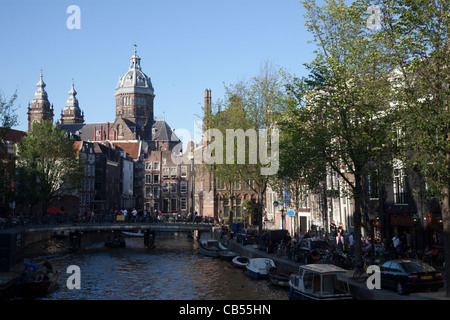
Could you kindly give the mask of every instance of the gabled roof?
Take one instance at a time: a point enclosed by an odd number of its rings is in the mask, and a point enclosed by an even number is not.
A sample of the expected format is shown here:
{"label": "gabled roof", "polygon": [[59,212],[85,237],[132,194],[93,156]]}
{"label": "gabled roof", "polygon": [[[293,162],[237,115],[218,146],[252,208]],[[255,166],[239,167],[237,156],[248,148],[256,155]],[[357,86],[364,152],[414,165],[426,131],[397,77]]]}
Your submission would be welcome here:
{"label": "gabled roof", "polygon": [[[7,130],[6,133],[4,140],[5,141],[10,141],[15,143],[20,142],[23,137],[27,135],[27,133],[26,132],[13,129],[4,129]],[[5,128],[0,128],[3,129]]]}
{"label": "gabled roof", "polygon": [[128,154],[131,158],[135,160],[139,159],[139,158],[141,154],[142,142],[140,141],[124,141],[126,142],[119,141],[115,141],[113,142],[114,146],[115,146],[120,148]]}
{"label": "gabled roof", "polygon": [[180,140],[175,133],[170,127],[164,120],[156,120],[152,127],[152,141],[168,141],[179,142]]}
{"label": "gabled roof", "polygon": [[102,134],[106,132],[107,124],[106,122],[104,123],[85,123],[65,124],[61,125],[61,129],[69,133],[77,139],[85,141],[91,141],[102,140],[95,137],[95,132],[101,130]]}

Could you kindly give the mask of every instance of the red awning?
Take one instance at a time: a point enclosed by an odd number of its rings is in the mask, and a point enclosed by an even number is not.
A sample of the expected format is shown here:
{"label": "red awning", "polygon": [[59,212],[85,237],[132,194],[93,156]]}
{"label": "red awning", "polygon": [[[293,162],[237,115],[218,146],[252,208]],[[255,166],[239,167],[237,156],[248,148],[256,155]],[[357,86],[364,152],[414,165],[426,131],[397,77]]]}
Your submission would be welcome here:
{"label": "red awning", "polygon": [[55,207],[50,207],[52,208],[47,209],[47,213],[58,214],[65,214],[65,211],[62,210]]}

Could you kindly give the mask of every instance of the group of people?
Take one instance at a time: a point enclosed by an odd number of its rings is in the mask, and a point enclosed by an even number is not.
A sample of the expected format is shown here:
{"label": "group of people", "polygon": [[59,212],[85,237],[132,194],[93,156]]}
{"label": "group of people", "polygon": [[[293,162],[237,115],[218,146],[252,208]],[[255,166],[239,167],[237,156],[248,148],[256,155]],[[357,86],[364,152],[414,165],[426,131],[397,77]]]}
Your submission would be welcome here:
{"label": "group of people", "polygon": [[39,270],[38,266],[32,263],[24,263],[24,268],[21,274],[18,279],[18,282],[24,282],[43,281],[47,281],[51,280],[54,274],[54,271],[52,266],[49,261],[45,261],[43,264],[43,268]]}
{"label": "group of people", "polygon": [[135,208],[129,211],[125,208],[119,209],[121,210],[116,209],[114,213],[115,219],[113,220],[117,221],[130,222],[153,222],[160,221],[161,217],[161,211],[156,210],[156,209],[152,212],[146,211],[148,210],[140,211],[139,211]]}

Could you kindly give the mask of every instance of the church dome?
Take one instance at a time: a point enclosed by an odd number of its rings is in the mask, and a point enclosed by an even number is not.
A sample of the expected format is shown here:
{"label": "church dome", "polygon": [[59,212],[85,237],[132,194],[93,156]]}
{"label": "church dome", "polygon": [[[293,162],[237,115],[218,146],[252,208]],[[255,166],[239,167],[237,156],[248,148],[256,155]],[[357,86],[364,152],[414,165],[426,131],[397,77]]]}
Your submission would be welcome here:
{"label": "church dome", "polygon": [[130,66],[128,72],[123,75],[119,79],[116,89],[116,95],[124,93],[131,93],[154,94],[154,90],[152,85],[151,80],[141,69],[140,62],[141,58],[137,55],[135,47],[135,51],[133,55],[130,59]]}

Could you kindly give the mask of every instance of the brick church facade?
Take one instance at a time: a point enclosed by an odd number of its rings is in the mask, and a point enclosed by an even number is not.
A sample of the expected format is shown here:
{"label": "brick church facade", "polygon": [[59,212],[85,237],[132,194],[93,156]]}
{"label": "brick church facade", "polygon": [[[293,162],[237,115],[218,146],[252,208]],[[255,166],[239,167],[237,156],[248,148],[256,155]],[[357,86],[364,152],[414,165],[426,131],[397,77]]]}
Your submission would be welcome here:
{"label": "brick church facade", "polygon": [[[85,180],[78,192],[78,208],[71,204],[67,209],[73,213],[91,210],[100,213],[110,213],[117,209],[124,208],[152,211],[157,210],[167,214],[187,215],[189,211],[193,211],[190,183],[190,167],[186,164],[173,162],[172,154],[176,146],[179,151],[181,141],[165,120],[154,120],[154,90],[150,77],[145,74],[141,67],[141,58],[137,55],[136,49],[131,57],[128,71],[120,77],[115,90],[116,107],[114,120],[97,123],[84,123],[84,114],[79,105],[73,80],[66,105],[61,113],[60,124],[61,128],[77,141],[76,146],[79,154],[85,153],[86,163]],[[48,98],[41,70],[40,78],[34,98],[28,107],[28,125],[29,131],[35,121],[53,121],[54,109]]]}

